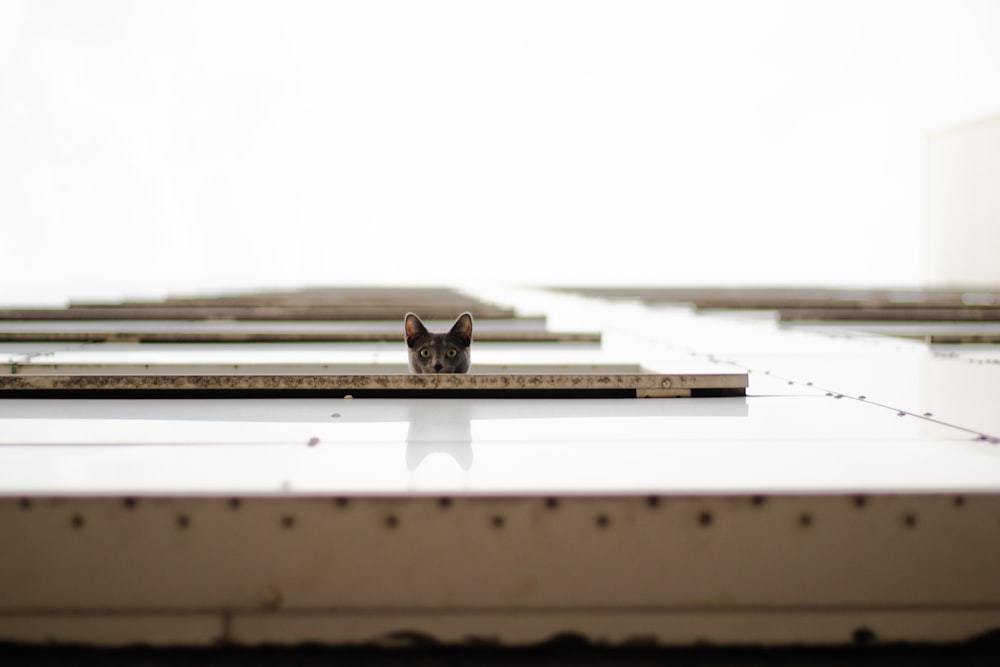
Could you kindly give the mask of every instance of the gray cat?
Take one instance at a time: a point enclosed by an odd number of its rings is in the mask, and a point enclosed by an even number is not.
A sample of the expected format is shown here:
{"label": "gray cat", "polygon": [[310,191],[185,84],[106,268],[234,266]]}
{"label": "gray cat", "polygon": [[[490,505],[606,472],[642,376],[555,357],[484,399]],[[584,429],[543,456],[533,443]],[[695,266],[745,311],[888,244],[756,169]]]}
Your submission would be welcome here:
{"label": "gray cat", "polygon": [[408,347],[409,367],[411,372],[419,374],[434,373],[466,373],[470,365],[470,351],[472,340],[473,323],[471,314],[467,312],[460,315],[447,333],[430,333],[416,314],[411,312],[406,315],[404,323],[406,343]]}

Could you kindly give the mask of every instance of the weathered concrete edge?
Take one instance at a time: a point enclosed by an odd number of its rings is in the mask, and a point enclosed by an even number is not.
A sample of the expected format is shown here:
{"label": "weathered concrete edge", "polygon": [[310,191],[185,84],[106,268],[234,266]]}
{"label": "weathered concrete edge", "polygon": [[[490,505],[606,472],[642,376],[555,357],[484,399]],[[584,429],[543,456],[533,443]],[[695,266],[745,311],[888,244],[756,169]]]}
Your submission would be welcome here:
{"label": "weathered concrete edge", "polygon": [[640,390],[715,389],[739,389],[748,387],[748,376],[744,374],[640,374],[495,374],[435,375],[387,374],[255,375],[18,375],[0,376],[0,391],[65,390],[345,390],[357,389],[384,390],[518,390],[560,389],[581,390],[633,389]]}

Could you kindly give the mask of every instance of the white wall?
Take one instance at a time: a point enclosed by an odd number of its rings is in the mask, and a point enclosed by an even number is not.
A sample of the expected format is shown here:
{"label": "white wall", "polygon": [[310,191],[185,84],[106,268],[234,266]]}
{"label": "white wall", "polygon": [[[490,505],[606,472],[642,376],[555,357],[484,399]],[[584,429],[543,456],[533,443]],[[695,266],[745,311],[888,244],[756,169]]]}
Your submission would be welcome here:
{"label": "white wall", "polygon": [[6,0],[0,11],[0,303],[330,283],[587,283],[918,284],[922,281],[923,137],[929,128],[1000,109],[1000,4],[989,0],[741,1],[326,2]]}
{"label": "white wall", "polygon": [[938,287],[977,287],[1000,288],[1000,114],[933,133],[927,138],[926,264],[927,284]]}

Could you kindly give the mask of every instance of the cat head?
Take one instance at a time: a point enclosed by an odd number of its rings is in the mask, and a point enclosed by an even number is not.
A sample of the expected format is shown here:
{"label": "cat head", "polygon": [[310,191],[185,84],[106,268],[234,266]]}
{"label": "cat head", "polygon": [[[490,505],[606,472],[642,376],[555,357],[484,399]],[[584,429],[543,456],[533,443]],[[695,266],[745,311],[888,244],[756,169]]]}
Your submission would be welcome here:
{"label": "cat head", "polygon": [[416,314],[407,312],[404,322],[406,344],[408,348],[409,366],[412,373],[466,373],[470,365],[470,353],[473,323],[471,314],[467,312],[460,315],[447,333],[430,333]]}

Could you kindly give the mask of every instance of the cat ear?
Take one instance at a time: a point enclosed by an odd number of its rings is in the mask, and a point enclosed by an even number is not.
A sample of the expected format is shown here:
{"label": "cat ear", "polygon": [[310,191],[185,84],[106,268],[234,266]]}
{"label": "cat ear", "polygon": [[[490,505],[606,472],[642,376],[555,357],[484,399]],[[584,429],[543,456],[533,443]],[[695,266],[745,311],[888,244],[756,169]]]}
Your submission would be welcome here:
{"label": "cat ear", "polygon": [[464,346],[471,346],[472,339],[473,321],[470,313],[466,312],[461,315],[457,319],[450,330],[450,334],[459,338]]}
{"label": "cat ear", "polygon": [[427,334],[428,331],[418,316],[411,312],[408,312],[405,317],[404,324],[406,341],[408,346],[411,347],[415,344],[415,339],[420,336]]}

